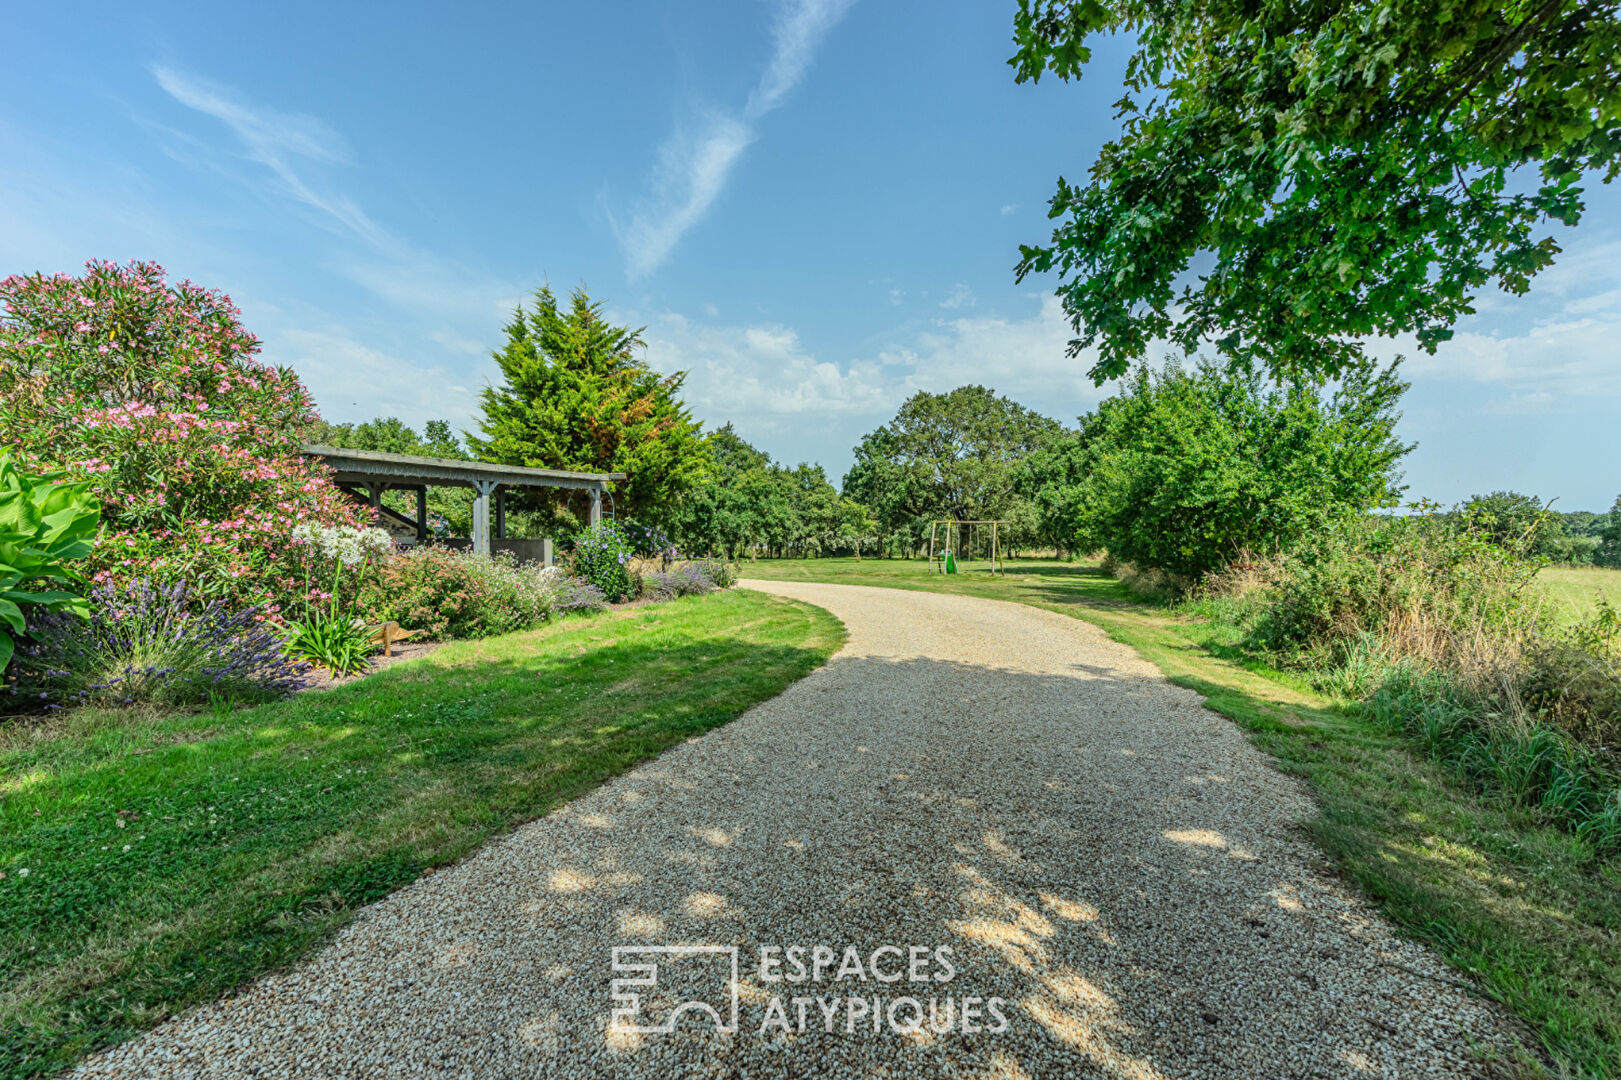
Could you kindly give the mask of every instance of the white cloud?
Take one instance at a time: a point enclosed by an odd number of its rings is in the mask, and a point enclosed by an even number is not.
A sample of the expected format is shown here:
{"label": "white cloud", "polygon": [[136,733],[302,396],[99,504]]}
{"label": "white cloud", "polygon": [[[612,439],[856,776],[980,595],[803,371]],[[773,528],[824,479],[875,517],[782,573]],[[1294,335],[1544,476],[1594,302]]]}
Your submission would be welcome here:
{"label": "white cloud", "polygon": [[348,164],[351,158],[345,141],[335,132],[316,118],[249,105],[227,88],[207,79],[189,75],[169,67],[156,64],[151,71],[161,88],[181,104],[223,122],[236,135],[249,159],[269,170],[275,179],[274,189],[279,194],[317,210],[357,236],[378,246],[389,242],[388,234],[367,216],[361,208],[340,193],[319,191],[293,167],[300,160],[324,164]]}
{"label": "white cloud", "polygon": [[907,393],[919,390],[938,392],[971,383],[985,385],[1047,415],[1069,422],[1113,390],[1095,387],[1086,373],[1096,359],[1095,349],[1072,358],[1066,354],[1073,332],[1056,295],[1041,294],[1037,313],[1024,319],[1001,316],[963,317],[939,321],[907,344],[882,351],[878,358],[886,368],[907,373],[902,380]]}
{"label": "white cloud", "polygon": [[265,335],[264,360],[293,367],[320,404],[324,416],[330,420],[360,420],[393,415],[416,427],[428,419],[448,419],[462,425],[478,412],[476,382],[467,371],[454,371],[431,364],[416,363],[355,340],[342,327],[323,330],[271,328]]}
{"label": "white cloud", "polygon": [[[252,186],[320,212],[324,223],[337,223],[340,237],[349,241],[331,255],[331,269],[395,307],[429,323],[420,334],[465,354],[484,351],[468,348],[472,334],[487,333],[500,326],[527,292],[524,288],[420,248],[395,235],[374,221],[355,201],[329,185],[324,186],[306,176],[323,166],[352,164],[352,155],[342,136],[318,118],[287,113],[248,102],[229,87],[158,64],[151,71],[161,87],[178,102],[228,126],[248,160],[269,170],[268,183],[248,182]],[[157,126],[172,156],[196,168],[234,175],[236,170],[222,168],[206,143],[189,135]]]}
{"label": "white cloud", "polygon": [[821,41],[843,16],[854,0],[791,0],[779,13],[774,29],[774,55],[740,113],[712,110],[677,130],[659,149],[653,175],[651,196],[635,210],[623,229],[609,215],[627,258],[627,270],[632,279],[650,272],[663,263],[684,234],[700,221],[723,190],[734,166],[757,136],[759,122],[779,105],[803,77]]}
{"label": "white cloud", "polygon": [[[1621,342],[1621,242],[1600,243],[1535,278],[1530,295],[1518,298],[1489,297],[1496,327],[1477,329],[1485,320],[1480,316],[1465,321],[1452,340],[1441,344],[1433,357],[1419,349],[1411,338],[1378,342],[1374,348],[1381,355],[1406,355],[1404,371],[1409,378],[1427,384],[1451,382],[1482,384],[1504,394],[1488,408],[1500,412],[1546,411],[1563,399],[1572,402],[1621,396],[1621,365],[1618,361],[1617,342]],[[1517,330],[1504,327],[1517,316],[1523,327]]]}
{"label": "white cloud", "polygon": [[1011,215],[1017,211],[1019,207],[1017,203],[1004,204],[1000,209],[1001,216],[1007,216]]}
{"label": "white cloud", "polygon": [[733,326],[697,322],[669,312],[651,322],[646,333],[649,361],[660,371],[688,370],[685,397],[705,416],[719,422],[734,419],[858,413],[869,413],[887,408],[894,394],[874,362],[841,365],[812,357],[794,330],[773,323]]}
{"label": "white cloud", "polygon": [[935,320],[926,327],[893,330],[891,344],[874,346],[862,356],[837,360],[815,355],[794,329],[777,324],[723,325],[668,313],[650,320],[615,316],[618,322],[647,323],[648,360],[660,371],[688,370],[684,394],[697,415],[713,425],[733,421],[745,435],[786,460],[820,459],[836,473],[848,462],[843,448],[890,417],[903,400],[919,390],[942,392],[971,382],[983,385],[1067,423],[1105,395],[1084,376],[1094,357],[1067,358],[1071,329],[1055,296],[1029,297],[1040,306],[1027,317],[982,316]]}
{"label": "white cloud", "polygon": [[960,283],[953,286],[945,299],[940,302],[939,307],[946,309],[956,309],[964,307],[973,307],[976,302],[972,289],[968,285]]}

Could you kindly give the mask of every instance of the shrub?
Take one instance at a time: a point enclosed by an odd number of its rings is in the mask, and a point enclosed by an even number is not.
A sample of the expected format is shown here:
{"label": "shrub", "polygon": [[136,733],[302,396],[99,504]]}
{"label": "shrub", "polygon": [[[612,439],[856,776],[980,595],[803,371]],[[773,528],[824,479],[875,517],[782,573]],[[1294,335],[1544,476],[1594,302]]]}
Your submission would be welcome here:
{"label": "shrub", "polygon": [[1174,366],[1161,373],[1140,369],[1119,394],[1082,419],[1079,433],[1054,441],[1028,457],[1021,486],[1041,509],[1041,533],[1063,548],[1079,551],[1106,549],[1116,560],[1194,583],[1246,550],[1274,555],[1346,518],[1393,503],[1398,492],[1396,464],[1409,449],[1395,438],[1396,404],[1406,387],[1394,372],[1366,365],[1348,374],[1330,395],[1308,384],[1269,389],[1257,376],[1231,373],[1206,364],[1191,372]]}
{"label": "shrub", "polygon": [[560,575],[529,565],[519,565],[506,555],[490,556],[435,547],[421,547],[383,561],[359,598],[362,608],[370,617],[391,619],[416,631],[420,639],[479,638],[529,628],[540,624],[559,610]]}
{"label": "shrub", "polygon": [[83,704],[132,704],[193,705],[219,698],[261,702],[301,688],[308,666],[285,657],[279,633],[253,609],[231,611],[219,600],[198,601],[185,584],[160,585],[138,580],[126,586],[100,585],[89,594],[87,619],[52,613],[36,621],[17,653],[13,681],[6,691],[19,704],[39,708]]}
{"label": "shrub", "polygon": [[646,559],[673,560],[679,555],[674,544],[665,531],[657,526],[628,522],[621,527],[621,531],[634,557]]}
{"label": "shrub", "polygon": [[703,568],[703,572],[717,588],[722,589],[730,588],[736,583],[738,576],[734,565],[722,559],[707,559],[696,561]]}
{"label": "shrub", "polygon": [[575,534],[572,543],[571,560],[573,573],[598,588],[609,602],[618,603],[630,598],[637,591],[628,565],[635,552],[622,529],[614,522],[606,521]]}
{"label": "shrub", "polygon": [[1246,648],[1276,664],[1305,671],[1320,689],[1361,702],[1366,715],[1388,729],[1404,733],[1463,780],[1523,811],[1564,825],[1602,857],[1621,852],[1621,754],[1621,616],[1602,603],[1593,616],[1571,628],[1559,627],[1534,579],[1540,562],[1525,557],[1470,514],[1437,514],[1427,505],[1414,517],[1353,520],[1301,543],[1293,553],[1243,570],[1233,568],[1208,578],[1201,613],[1241,629]]}
{"label": "shrub", "polygon": [[1455,516],[1438,514],[1427,504],[1413,517],[1369,517],[1345,522],[1303,540],[1290,554],[1270,562],[1272,585],[1255,596],[1257,610],[1251,645],[1293,666],[1327,668],[1343,662],[1350,646],[1369,633],[1385,643],[1387,654],[1440,666],[1483,687],[1495,684],[1514,666],[1545,618],[1544,601],[1535,586],[1537,564],[1502,546]]}
{"label": "shrub", "polygon": [[25,614],[59,611],[83,615],[88,610],[77,591],[58,589],[55,585],[82,585],[82,576],[69,564],[91,553],[100,510],[84,482],[65,482],[63,473],[29,474],[18,468],[9,453],[0,451],[0,674],[4,673],[15,649],[12,634],[26,631]]}
{"label": "shrub", "polygon": [[326,525],[360,525],[367,513],[330,483],[328,470],[299,454],[300,434],[317,416],[308,393],[290,371],[256,362],[259,341],[243,328],[229,297],[187,282],[170,284],[157,264],[90,262],[82,277],[31,275],[0,280],[0,448],[13,447],[27,467],[49,462],[86,482],[102,506],[103,537],[88,562],[92,580],[185,582],[195,603],[219,596],[238,606],[267,605],[271,611],[296,599],[304,576],[299,549],[288,543],[293,526],[308,520]]}

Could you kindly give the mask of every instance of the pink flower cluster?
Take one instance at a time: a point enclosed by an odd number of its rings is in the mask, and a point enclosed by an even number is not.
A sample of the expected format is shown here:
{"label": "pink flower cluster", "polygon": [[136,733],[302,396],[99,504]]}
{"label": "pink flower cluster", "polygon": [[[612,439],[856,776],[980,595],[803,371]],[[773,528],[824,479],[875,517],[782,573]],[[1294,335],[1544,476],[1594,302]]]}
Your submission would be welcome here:
{"label": "pink flower cluster", "polygon": [[91,569],[97,581],[142,577],[187,580],[201,596],[222,596],[244,603],[286,604],[304,593],[306,551],[290,541],[294,526],[308,521],[327,526],[368,524],[364,514],[332,484],[328,471],[298,453],[301,431],[317,417],[312,400],[293,372],[256,361],[260,341],[242,327],[229,297],[186,281],[172,286],[155,263],[90,262],[83,276],[16,275],[0,281],[0,445],[15,448],[27,461],[64,467],[91,480],[104,506],[104,529]]}

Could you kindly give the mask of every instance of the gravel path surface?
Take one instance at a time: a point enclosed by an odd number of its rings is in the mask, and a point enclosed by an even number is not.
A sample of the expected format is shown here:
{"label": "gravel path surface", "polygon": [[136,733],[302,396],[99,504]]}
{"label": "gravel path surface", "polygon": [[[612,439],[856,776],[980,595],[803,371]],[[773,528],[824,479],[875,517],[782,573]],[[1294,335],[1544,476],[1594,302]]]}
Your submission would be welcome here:
{"label": "gravel path surface", "polygon": [[[1313,806],[1235,728],[1091,625],[1025,606],[963,597],[847,586],[752,581],[745,585],[826,607],[849,626],[850,642],[828,665],[769,702],[367,909],[332,945],[305,963],[85,1063],[83,1076],[468,1077],[1338,1077],[1483,1076],[1476,1052],[1504,1044],[1513,1026],[1499,1010],[1465,993],[1438,959],[1396,935],[1338,881],[1293,827]],[[614,946],[736,945],[740,955],[739,1031],[716,1034],[714,1017],[687,1009],[669,1034],[620,1030],[661,1024],[690,995],[728,1022],[728,954],[624,954],[613,971]],[[787,948],[803,947],[804,981],[766,981],[760,947],[782,947],[775,975],[797,976]],[[657,987],[618,986],[645,960],[659,963]],[[611,1014],[640,990],[637,1012],[615,1023]]]}

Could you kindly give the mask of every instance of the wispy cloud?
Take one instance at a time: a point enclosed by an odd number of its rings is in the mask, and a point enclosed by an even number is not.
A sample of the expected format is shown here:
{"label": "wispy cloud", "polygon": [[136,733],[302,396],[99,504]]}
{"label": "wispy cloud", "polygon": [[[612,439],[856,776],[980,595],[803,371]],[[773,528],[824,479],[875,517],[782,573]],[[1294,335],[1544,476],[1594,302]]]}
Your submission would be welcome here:
{"label": "wispy cloud", "polygon": [[208,79],[190,75],[164,65],[154,65],[151,72],[161,88],[179,103],[222,122],[233,131],[248,159],[271,171],[275,192],[316,210],[349,231],[374,245],[385,246],[392,242],[388,234],[351,200],[333,191],[323,192],[305,179],[295,167],[296,163],[345,164],[351,159],[347,145],[337,133],[316,118],[250,105],[229,89]]}
{"label": "wispy cloud", "polygon": [[[1479,318],[1465,321],[1451,340],[1442,344],[1434,356],[1421,351],[1411,337],[1373,342],[1371,351],[1381,356],[1406,355],[1404,374],[1427,383],[1476,383],[1495,390],[1501,395],[1487,410],[1514,413],[1546,410],[1557,404],[1612,408],[1614,399],[1621,396],[1621,369],[1615,362],[1615,344],[1621,333],[1621,239],[1598,242],[1538,276],[1527,299],[1487,293],[1477,307],[1498,317],[1484,326]],[[1512,316],[1526,324],[1516,330],[1506,325]]]}
{"label": "wispy cloud", "polygon": [[678,128],[659,149],[653,175],[652,192],[623,227],[613,223],[627,259],[627,271],[633,279],[649,273],[664,262],[685,233],[702,219],[724,188],[734,166],[757,137],[760,120],[778,107],[804,76],[822,40],[841,19],[855,0],[790,0],[780,10],[773,30],[774,54],[741,111],[709,110],[695,121]]}

